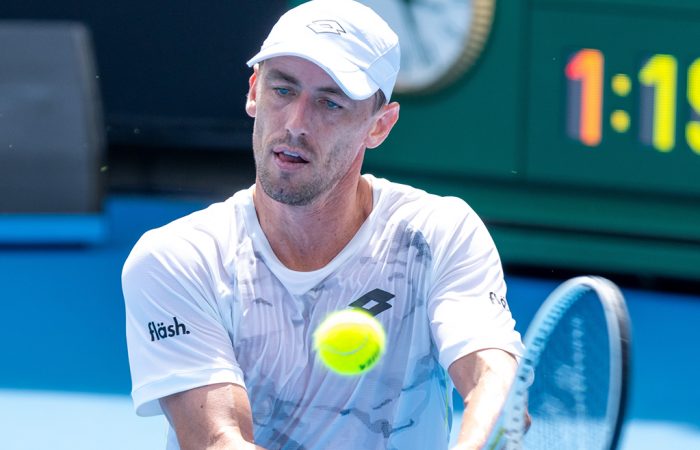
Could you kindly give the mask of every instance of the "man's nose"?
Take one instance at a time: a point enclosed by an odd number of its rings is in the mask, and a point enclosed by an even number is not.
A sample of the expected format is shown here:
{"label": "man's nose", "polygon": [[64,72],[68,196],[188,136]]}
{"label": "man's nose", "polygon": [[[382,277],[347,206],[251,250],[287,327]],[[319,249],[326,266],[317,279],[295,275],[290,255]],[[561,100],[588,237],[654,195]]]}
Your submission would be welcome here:
{"label": "man's nose", "polygon": [[311,100],[306,95],[302,94],[287,106],[286,129],[292,136],[307,135],[312,112]]}

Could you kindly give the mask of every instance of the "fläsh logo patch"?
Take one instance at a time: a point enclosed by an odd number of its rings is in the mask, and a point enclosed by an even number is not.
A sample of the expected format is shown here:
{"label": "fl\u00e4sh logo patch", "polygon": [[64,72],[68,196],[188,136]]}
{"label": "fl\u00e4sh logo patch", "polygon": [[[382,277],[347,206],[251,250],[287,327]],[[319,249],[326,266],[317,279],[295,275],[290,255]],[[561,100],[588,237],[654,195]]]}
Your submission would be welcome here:
{"label": "fl\u00e4sh logo patch", "polygon": [[509,310],[509,306],[505,297],[501,296],[499,296],[494,292],[490,292],[489,297],[492,304],[501,306],[504,310]]}
{"label": "fl\u00e4sh logo patch", "polygon": [[177,317],[173,317],[173,323],[166,324],[165,322],[148,322],[148,328],[151,339],[151,342],[176,336],[190,334],[190,333],[185,324],[178,321]]}

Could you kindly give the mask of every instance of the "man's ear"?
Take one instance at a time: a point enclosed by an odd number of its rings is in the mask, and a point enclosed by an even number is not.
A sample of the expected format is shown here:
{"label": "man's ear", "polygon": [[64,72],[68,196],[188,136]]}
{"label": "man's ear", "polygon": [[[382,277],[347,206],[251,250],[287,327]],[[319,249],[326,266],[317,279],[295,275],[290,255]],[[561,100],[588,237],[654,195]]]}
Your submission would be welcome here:
{"label": "man's ear", "polygon": [[393,102],[383,106],[375,115],[373,125],[369,132],[365,141],[366,148],[375,148],[382,144],[399,118],[399,111],[400,107],[398,102]]}
{"label": "man's ear", "polygon": [[255,118],[256,114],[256,102],[257,94],[256,90],[259,73],[259,64],[255,64],[253,68],[253,72],[249,79],[249,90],[247,94],[245,108],[246,112],[250,117]]}

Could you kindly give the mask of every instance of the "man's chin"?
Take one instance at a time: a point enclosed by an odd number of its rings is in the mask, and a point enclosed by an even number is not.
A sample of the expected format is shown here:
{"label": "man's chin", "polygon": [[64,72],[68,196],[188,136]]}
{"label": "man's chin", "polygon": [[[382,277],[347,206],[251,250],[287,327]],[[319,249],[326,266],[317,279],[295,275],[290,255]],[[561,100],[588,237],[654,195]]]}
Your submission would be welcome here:
{"label": "man's chin", "polygon": [[267,183],[262,182],[262,186],[265,193],[268,197],[279,203],[290,206],[305,206],[311,204],[318,194],[318,193],[309,189],[300,189],[298,188],[293,190],[288,188],[277,186],[271,186]]}

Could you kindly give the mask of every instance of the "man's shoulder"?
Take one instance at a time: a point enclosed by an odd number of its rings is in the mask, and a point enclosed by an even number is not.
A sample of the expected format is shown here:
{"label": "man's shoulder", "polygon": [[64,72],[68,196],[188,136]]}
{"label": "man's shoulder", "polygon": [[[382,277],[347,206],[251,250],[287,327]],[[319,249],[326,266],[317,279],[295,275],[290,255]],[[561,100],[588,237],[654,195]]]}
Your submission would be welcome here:
{"label": "man's shoulder", "polygon": [[149,230],[142,235],[132,250],[133,254],[148,254],[159,257],[181,259],[199,259],[210,254],[219,254],[220,250],[236,246],[230,241],[238,235],[237,229],[241,227],[242,217],[241,208],[245,208],[245,191],[241,191],[224,201],[213,203],[206,207],[174,220],[157,228]]}
{"label": "man's shoulder", "polygon": [[463,220],[470,216],[476,216],[474,211],[465,200],[454,196],[434,194],[418,187],[374,177],[370,177],[379,195],[379,202],[387,211],[391,215],[397,217],[405,216],[407,219],[411,217],[422,218],[430,218],[434,221],[441,220]]}

